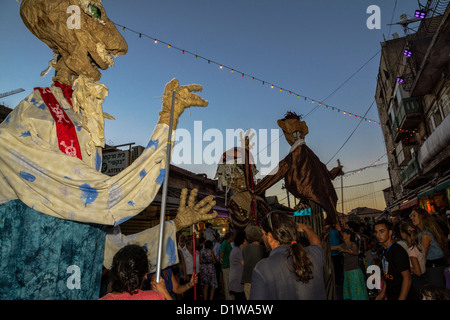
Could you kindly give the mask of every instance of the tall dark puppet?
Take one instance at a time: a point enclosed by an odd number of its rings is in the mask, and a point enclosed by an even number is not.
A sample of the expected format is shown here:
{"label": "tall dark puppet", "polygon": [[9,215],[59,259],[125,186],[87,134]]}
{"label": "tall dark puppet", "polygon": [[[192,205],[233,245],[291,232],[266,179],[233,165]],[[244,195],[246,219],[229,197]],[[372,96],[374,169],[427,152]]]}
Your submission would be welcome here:
{"label": "tall dark puppet", "polygon": [[335,295],[333,265],[332,265],[328,235],[331,225],[337,224],[338,218],[336,207],[337,201],[337,196],[334,188],[332,184],[332,180],[342,173],[342,166],[336,167],[329,171],[312,150],[305,144],[305,137],[309,131],[305,121],[301,121],[301,117],[293,112],[287,112],[284,118],[277,121],[278,124],[283,131],[285,137],[291,148],[289,153],[284,159],[279,162],[279,166],[257,183],[255,189],[255,194],[261,195],[269,188],[282,179],[288,192],[292,194],[295,198],[299,199],[299,205],[297,210],[305,208],[310,209],[311,214],[295,216],[296,221],[310,225],[313,229],[321,238],[326,259],[325,264],[325,280],[328,299],[334,299]]}

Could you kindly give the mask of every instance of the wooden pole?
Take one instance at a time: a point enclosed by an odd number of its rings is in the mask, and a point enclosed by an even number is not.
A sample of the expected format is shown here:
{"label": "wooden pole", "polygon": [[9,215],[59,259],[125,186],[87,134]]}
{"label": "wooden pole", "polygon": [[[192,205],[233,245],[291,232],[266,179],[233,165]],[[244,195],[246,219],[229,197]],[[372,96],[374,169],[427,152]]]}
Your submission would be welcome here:
{"label": "wooden pole", "polygon": [[[195,231],[195,224],[193,224],[193,276],[195,280],[196,274],[196,251],[195,240],[196,236]],[[194,283],[194,300],[197,300],[197,285],[198,284]]]}
{"label": "wooden pole", "polygon": [[167,194],[169,179],[169,175],[170,161],[172,141],[171,142],[172,136],[172,129],[173,125],[174,107],[176,91],[172,91],[172,102],[170,118],[169,126],[167,154],[165,173],[164,180],[162,196],[160,218],[160,226],[158,243],[157,260],[156,280],[159,284],[161,271],[161,266],[162,250],[164,229]]}

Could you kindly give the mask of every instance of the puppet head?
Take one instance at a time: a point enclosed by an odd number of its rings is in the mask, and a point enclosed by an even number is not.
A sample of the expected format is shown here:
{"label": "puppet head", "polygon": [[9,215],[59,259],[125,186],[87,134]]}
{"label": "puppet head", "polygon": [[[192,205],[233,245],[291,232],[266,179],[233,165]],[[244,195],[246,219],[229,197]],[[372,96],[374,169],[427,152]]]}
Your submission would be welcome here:
{"label": "puppet head", "polygon": [[298,115],[292,112],[288,112],[283,119],[278,120],[277,123],[282,130],[288,143],[292,146],[298,139],[303,139],[308,133],[308,128],[305,121],[301,121],[301,116]]}
{"label": "puppet head", "polygon": [[74,80],[82,75],[95,81],[100,80],[101,76],[99,69],[104,70],[114,65],[113,56],[117,57],[127,52],[127,43],[107,16],[100,0],[23,0],[20,9],[20,14],[24,23],[30,31],[52,49],[56,58],[52,65],[56,72],[53,81],[58,81],[72,86]]}

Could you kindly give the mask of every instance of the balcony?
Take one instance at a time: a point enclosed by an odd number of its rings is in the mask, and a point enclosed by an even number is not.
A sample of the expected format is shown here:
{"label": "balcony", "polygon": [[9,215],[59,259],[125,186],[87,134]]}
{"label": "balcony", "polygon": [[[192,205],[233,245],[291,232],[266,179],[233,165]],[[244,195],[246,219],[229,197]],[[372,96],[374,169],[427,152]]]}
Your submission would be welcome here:
{"label": "balcony", "polygon": [[391,129],[392,134],[395,142],[398,142],[402,136],[403,130],[412,130],[416,129],[419,124],[421,120],[422,113],[419,101],[419,99],[415,97],[410,98],[404,98],[401,103],[396,113],[396,117],[392,124]]}
{"label": "balcony", "polygon": [[401,105],[397,111],[396,116],[397,120],[399,124],[399,128],[405,130],[411,130],[415,129],[420,122],[421,118],[421,110],[419,100],[416,96],[411,98],[406,98],[402,99]]}
{"label": "balcony", "polygon": [[420,166],[416,156],[415,155],[401,171],[401,177],[402,185],[405,185],[409,183],[414,177],[418,175],[419,172],[421,172]]}

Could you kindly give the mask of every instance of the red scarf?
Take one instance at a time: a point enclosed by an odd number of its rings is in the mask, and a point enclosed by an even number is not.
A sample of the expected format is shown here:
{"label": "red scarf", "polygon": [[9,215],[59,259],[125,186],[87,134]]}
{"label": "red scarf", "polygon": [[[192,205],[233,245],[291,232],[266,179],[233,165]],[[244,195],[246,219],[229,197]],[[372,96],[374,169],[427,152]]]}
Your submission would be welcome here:
{"label": "red scarf", "polygon": [[63,94],[64,96],[71,106],[73,106],[71,100],[72,95],[73,91],[72,87],[68,85],[59,82],[55,82],[54,85],[62,89]]}
{"label": "red scarf", "polygon": [[[81,151],[76,132],[75,126],[60,105],[49,88],[33,88],[40,91],[41,96],[51,113],[55,121],[57,135],[59,144],[59,148],[64,154],[82,159]],[[73,90],[70,86],[57,82],[55,82],[55,86],[61,88],[64,96],[70,104],[72,106],[71,98]]]}

